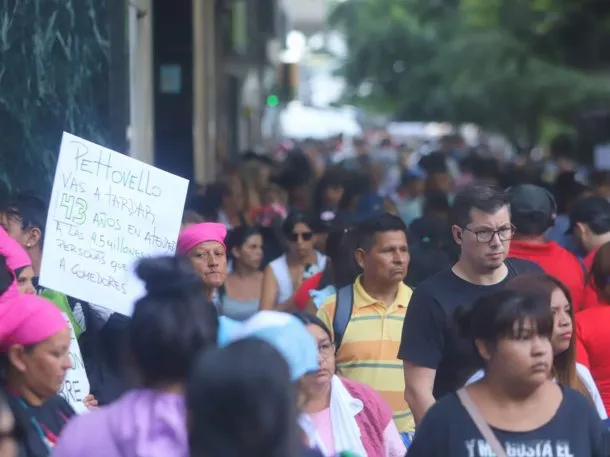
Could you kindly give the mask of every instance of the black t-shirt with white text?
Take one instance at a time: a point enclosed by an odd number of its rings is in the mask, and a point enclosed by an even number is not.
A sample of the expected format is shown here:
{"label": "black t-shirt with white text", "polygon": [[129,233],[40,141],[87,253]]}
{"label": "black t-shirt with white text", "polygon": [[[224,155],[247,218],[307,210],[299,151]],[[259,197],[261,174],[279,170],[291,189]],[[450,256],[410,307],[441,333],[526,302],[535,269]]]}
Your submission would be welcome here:
{"label": "black t-shirt with white text", "polygon": [[476,351],[472,342],[460,336],[454,324],[454,313],[458,307],[471,306],[482,296],[495,292],[503,288],[508,280],[520,274],[528,272],[542,272],[541,268],[536,264],[527,260],[510,258],[506,262],[508,269],[507,277],[498,284],[484,286],[471,283],[460,278],[449,268],[434,275],[422,282],[414,291],[408,307],[403,326],[398,358],[416,365],[437,370],[436,374],[433,393],[437,399],[462,387],[467,379],[482,366],[482,362]]}
{"label": "black t-shirt with white text", "polygon": [[[562,387],[563,398],[556,413],[548,423],[534,430],[526,432],[512,432],[491,428],[496,437],[504,447],[508,456],[539,457],[600,457],[608,455],[608,432],[591,403],[579,393],[568,388]],[[495,457],[494,453],[455,394],[451,394],[439,401],[427,412],[418,428],[413,442],[408,451],[408,457]]]}

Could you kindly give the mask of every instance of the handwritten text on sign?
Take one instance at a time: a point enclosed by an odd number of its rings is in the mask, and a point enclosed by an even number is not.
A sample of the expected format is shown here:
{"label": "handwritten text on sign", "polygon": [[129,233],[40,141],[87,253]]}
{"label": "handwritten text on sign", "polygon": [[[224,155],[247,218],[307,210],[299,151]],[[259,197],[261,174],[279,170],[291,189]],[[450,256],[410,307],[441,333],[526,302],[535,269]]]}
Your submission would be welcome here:
{"label": "handwritten text on sign", "polygon": [[64,312],[64,316],[71,330],[71,338],[69,350],[69,355],[71,362],[71,369],[68,370],[59,394],[74,408],[77,413],[82,413],[88,411],[82,400],[89,394],[90,387],[79,346],[72,325],[68,317]]}
{"label": "handwritten text on sign", "polygon": [[47,222],[40,282],[44,286],[89,302],[96,303],[120,313],[130,315],[133,301],[142,294],[142,285],[133,279],[132,266],[141,257],[174,253],[189,181],[64,132],[62,140]]}

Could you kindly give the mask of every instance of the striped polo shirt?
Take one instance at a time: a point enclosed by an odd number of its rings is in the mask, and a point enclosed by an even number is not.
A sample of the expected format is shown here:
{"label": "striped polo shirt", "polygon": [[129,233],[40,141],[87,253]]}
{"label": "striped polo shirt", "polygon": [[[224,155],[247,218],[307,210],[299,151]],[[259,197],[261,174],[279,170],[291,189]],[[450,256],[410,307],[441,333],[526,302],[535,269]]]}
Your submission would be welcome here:
{"label": "striped polo shirt", "polygon": [[[373,298],[363,289],[360,276],[353,285],[354,304],[351,319],[336,357],[337,365],[342,375],[350,379],[370,386],[384,398],[393,411],[394,420],[400,432],[411,432],[415,430],[415,423],[409,408],[404,399],[404,385],[403,364],[397,357],[401,338],[403,322],[413,291],[401,282],[394,302],[389,306]],[[332,332],[332,324],[336,307],[336,294],[327,299],[318,311],[318,316]]]}

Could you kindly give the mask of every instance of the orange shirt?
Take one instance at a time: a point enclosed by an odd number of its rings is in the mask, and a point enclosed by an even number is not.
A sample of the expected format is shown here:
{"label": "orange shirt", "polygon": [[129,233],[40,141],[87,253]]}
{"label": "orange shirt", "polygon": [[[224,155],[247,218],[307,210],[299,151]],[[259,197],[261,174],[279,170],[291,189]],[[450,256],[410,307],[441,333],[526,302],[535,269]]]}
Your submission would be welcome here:
{"label": "orange shirt", "polygon": [[579,362],[587,366],[590,370],[592,376],[598,388],[606,409],[610,412],[610,333],[608,330],[610,327],[610,306],[606,305],[587,309],[576,314],[576,332],[578,340],[577,351],[577,357]]}
{"label": "orange shirt", "polygon": [[510,245],[509,257],[514,257],[529,260],[536,263],[548,274],[560,280],[569,290],[572,297],[572,302],[575,310],[580,310],[582,306],[585,280],[585,277],[582,265],[574,255],[553,241],[549,241],[544,243],[538,243],[524,242],[513,240]]}

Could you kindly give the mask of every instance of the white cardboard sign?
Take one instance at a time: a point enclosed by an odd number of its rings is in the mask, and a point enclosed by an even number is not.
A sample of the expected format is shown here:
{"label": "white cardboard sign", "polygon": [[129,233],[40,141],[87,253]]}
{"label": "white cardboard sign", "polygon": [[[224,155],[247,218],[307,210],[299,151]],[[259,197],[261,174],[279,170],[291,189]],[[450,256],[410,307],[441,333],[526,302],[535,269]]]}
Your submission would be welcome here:
{"label": "white cardboard sign", "polygon": [[126,315],[131,315],[134,301],[143,294],[143,285],[133,274],[134,263],[143,256],[174,255],[188,186],[187,180],[70,134],[64,131],[48,213],[40,278],[40,282],[43,286]]}
{"label": "white cardboard sign", "polygon": [[62,312],[70,328],[71,334],[71,338],[69,350],[69,354],[72,366],[68,371],[65,378],[59,394],[72,406],[77,413],[81,414],[89,411],[82,400],[90,393],[90,384],[86,372],[79,345],[75,335],[74,329],[68,316]]}

